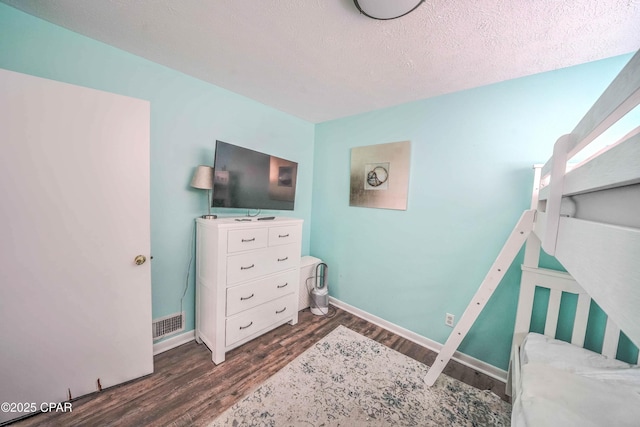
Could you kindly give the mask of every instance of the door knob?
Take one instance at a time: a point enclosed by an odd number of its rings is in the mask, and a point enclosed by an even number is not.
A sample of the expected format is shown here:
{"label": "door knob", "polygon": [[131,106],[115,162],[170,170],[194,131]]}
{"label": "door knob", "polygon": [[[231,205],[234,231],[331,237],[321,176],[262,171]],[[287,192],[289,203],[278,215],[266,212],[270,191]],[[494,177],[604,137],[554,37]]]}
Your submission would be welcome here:
{"label": "door knob", "polygon": [[145,263],[146,261],[146,257],[142,255],[137,255],[134,260],[136,265],[141,265]]}

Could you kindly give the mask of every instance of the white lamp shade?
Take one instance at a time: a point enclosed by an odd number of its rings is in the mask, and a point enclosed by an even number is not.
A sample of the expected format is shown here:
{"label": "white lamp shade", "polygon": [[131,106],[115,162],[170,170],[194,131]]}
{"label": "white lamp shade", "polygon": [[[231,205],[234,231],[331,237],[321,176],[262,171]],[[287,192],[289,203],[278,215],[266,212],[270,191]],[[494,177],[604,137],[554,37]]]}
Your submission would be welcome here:
{"label": "white lamp shade", "polygon": [[195,188],[211,190],[213,187],[213,168],[209,166],[203,165],[199,165],[194,174],[190,185]]}

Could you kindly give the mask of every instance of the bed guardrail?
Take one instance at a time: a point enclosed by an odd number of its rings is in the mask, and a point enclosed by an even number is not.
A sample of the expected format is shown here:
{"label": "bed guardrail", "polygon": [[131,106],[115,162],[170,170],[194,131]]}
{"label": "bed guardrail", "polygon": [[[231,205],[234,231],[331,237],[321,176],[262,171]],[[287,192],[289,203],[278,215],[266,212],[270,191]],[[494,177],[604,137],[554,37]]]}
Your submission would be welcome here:
{"label": "bed guardrail", "polygon": [[[589,110],[571,133],[572,137],[566,142],[565,149],[567,159],[572,157],[594,140],[615,123],[640,104],[640,51],[635,54]],[[551,171],[553,158],[549,160],[542,168],[542,177],[548,175]]]}
{"label": "bed guardrail", "polygon": [[553,155],[542,168],[541,175],[542,186],[548,181],[548,188],[541,190],[541,200],[546,199],[544,210],[547,214],[546,226],[543,233],[536,233],[541,237],[543,250],[551,255],[556,255],[557,237],[563,197],[583,192],[597,191],[606,188],[627,185],[640,182],[640,145],[638,141],[638,127],[632,131],[615,146],[586,163],[574,171],[583,171],[571,174],[569,186],[564,185],[567,178],[567,161],[587,146],[614,124],[640,104],[640,50],[633,57],[608,87],[570,134],[564,135],[558,139],[554,146]]}

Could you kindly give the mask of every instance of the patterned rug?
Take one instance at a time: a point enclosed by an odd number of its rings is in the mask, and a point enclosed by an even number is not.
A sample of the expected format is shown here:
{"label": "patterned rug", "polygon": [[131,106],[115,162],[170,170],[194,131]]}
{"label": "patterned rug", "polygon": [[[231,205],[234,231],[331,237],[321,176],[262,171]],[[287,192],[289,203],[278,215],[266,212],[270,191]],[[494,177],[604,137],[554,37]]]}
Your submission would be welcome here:
{"label": "patterned rug", "polygon": [[432,388],[425,387],[424,380],[428,367],[389,348],[344,327],[340,326],[270,378],[250,394],[218,417],[210,426],[346,426],[509,426],[511,406],[492,393],[479,390],[442,374]]}

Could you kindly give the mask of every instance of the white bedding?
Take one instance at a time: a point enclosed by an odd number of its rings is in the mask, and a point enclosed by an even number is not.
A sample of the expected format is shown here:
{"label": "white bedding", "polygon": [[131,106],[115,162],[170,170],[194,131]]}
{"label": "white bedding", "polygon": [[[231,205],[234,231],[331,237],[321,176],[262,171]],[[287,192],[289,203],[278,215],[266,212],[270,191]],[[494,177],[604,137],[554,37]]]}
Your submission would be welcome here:
{"label": "white bedding", "polygon": [[521,346],[521,389],[517,390],[512,411],[512,426],[640,426],[640,367],[619,361],[608,359],[601,355],[539,334],[529,333]]}

